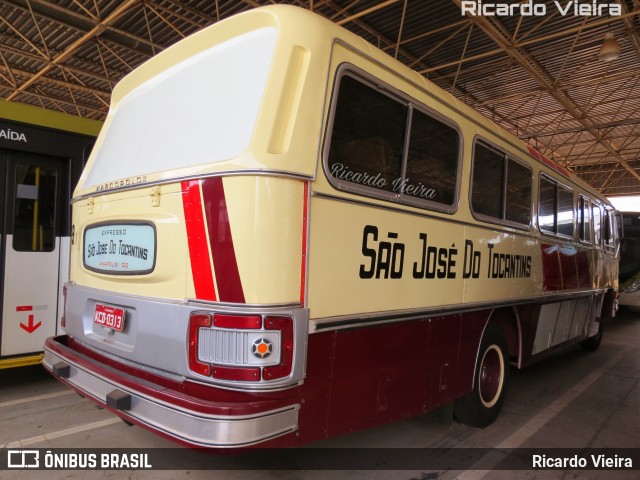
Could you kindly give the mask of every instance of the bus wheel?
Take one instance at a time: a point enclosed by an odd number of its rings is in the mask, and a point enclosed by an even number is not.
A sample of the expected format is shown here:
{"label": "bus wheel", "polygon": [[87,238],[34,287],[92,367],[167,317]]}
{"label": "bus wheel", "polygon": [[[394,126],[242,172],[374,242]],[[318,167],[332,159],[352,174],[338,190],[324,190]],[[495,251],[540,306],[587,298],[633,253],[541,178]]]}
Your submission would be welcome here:
{"label": "bus wheel", "polygon": [[507,345],[499,328],[493,324],[489,324],[482,339],[474,379],[474,388],[472,392],[456,400],[454,404],[454,416],[460,422],[466,425],[477,428],[484,428],[493,422],[497,417],[502,407],[508,386],[509,370],[509,362]]}
{"label": "bus wheel", "polygon": [[601,319],[599,326],[598,333],[594,336],[586,339],[580,342],[580,346],[584,349],[591,352],[597,350],[601,342],[603,334],[603,323]]}

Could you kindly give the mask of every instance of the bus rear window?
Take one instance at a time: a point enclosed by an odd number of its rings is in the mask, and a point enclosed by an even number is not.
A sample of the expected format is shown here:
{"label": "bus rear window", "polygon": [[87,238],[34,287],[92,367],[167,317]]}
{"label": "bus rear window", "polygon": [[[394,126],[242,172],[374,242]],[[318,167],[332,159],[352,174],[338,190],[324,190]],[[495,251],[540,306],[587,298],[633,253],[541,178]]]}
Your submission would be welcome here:
{"label": "bus rear window", "polygon": [[276,43],[277,29],[266,27],[239,36],[196,54],[161,72],[126,94],[121,101],[112,108],[81,183],[81,189],[121,179],[174,170],[231,159],[246,149],[252,137]]}

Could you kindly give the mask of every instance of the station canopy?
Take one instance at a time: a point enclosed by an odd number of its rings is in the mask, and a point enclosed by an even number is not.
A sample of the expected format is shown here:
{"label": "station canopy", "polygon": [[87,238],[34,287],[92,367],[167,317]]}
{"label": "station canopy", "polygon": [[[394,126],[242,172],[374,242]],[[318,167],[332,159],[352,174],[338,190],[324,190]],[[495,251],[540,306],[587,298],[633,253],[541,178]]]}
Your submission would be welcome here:
{"label": "station canopy", "polygon": [[605,195],[640,195],[640,0],[511,1],[413,0],[187,0],[3,0],[0,4],[0,98],[98,120],[105,119],[113,86],[134,68],[182,38],[227,17],[252,8],[277,3],[293,4],[313,11],[356,33],[406,64],[588,182]]}

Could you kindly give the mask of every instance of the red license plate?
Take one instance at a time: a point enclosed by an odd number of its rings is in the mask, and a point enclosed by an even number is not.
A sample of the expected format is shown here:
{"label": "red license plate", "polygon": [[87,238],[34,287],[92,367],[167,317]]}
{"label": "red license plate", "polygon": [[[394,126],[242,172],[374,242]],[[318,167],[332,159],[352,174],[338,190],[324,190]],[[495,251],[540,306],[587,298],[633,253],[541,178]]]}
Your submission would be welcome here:
{"label": "red license plate", "polygon": [[101,326],[118,331],[122,331],[124,327],[125,315],[125,309],[101,304],[96,304],[94,314],[94,323]]}

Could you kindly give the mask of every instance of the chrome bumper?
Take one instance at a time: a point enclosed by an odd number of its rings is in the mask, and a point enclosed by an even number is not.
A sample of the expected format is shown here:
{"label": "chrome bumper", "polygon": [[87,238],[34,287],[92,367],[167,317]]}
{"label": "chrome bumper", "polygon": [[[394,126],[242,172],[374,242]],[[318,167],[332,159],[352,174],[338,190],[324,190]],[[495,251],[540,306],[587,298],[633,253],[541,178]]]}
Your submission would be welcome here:
{"label": "chrome bumper", "polygon": [[[82,394],[97,403],[108,408],[126,420],[139,424],[188,446],[214,448],[240,448],[258,444],[274,438],[297,430],[299,405],[297,404],[249,415],[214,415],[176,406],[96,373],[88,369],[89,361],[71,359],[77,355],[65,355],[66,346],[58,344],[52,350],[50,342],[56,342],[54,338],[47,340],[43,364],[50,373]],[[150,383],[140,380],[149,392]],[[167,390],[163,387],[157,386],[158,392]],[[194,404],[201,400],[193,398]]]}

